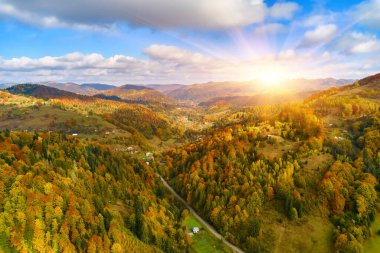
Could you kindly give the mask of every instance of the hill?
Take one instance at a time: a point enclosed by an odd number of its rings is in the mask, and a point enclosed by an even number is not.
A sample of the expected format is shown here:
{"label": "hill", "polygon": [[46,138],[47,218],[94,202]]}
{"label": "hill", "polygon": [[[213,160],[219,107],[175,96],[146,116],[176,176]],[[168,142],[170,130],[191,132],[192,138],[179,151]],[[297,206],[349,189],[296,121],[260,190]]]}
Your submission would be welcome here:
{"label": "hill", "polygon": [[378,186],[380,162],[377,158],[380,154],[380,81],[377,75],[359,81],[353,84],[327,90],[313,95],[304,101],[294,102],[281,105],[261,105],[241,109],[220,119],[213,128],[202,131],[194,136],[194,141],[179,148],[169,150],[163,154],[163,162],[158,168],[180,195],[206,219],[210,222],[230,241],[238,245],[248,252],[258,252],[262,249],[272,252],[297,252],[301,251],[316,252],[361,252],[363,242],[371,236],[371,225],[376,217],[378,198]]}
{"label": "hill", "polygon": [[[17,85],[0,92],[0,232],[0,249],[6,252],[48,250],[73,252],[78,251],[119,252],[130,248],[139,252],[198,252],[224,249],[205,231],[190,238],[187,226],[198,226],[197,221],[164,190],[158,176],[162,175],[184,199],[227,240],[248,252],[332,252],[361,252],[366,240],[375,236],[372,225],[378,216],[380,169],[380,75],[375,75],[347,85],[329,86],[341,82],[334,79],[314,81],[304,89],[305,80],[300,80],[291,91],[283,99],[284,92],[275,93],[247,83],[223,84],[233,95],[223,94],[202,102],[206,107],[152,105],[157,97],[167,97],[152,87],[129,85],[102,91],[103,96],[114,96],[115,101],[86,96],[40,85],[27,84]],[[210,94],[219,94],[220,84],[208,84],[214,87]],[[252,90],[252,96],[240,93],[247,88]]]}
{"label": "hill", "polygon": [[37,83],[37,84],[50,87],[55,88],[66,91],[78,94],[85,95],[90,95],[94,94],[98,91],[97,89],[92,87],[84,86],[75,83],[67,82],[69,83],[50,82],[40,82],[42,83]]}
{"label": "hill", "polygon": [[121,101],[129,103],[146,104],[162,104],[164,105],[175,104],[175,100],[165,95],[158,91],[148,87],[135,85],[124,85],[110,90],[104,91],[94,96],[101,98],[118,101]]}
{"label": "hill", "polygon": [[4,84],[0,84],[0,89],[5,89],[14,85],[15,84],[9,83],[2,83]]}
{"label": "hill", "polygon": [[265,93],[249,96],[231,96],[215,97],[199,103],[199,106],[215,107],[227,105],[227,106],[231,106],[244,107],[258,105],[263,105],[280,104],[302,99],[308,97],[312,93],[317,91],[307,91],[295,93],[296,92],[284,92],[286,91],[276,94],[275,92]]}
{"label": "hill", "polygon": [[[50,130],[67,129],[67,127],[57,127],[61,119],[66,119],[67,111],[75,113],[75,118],[78,126],[80,125],[78,121],[83,121],[82,117],[93,117],[95,114],[101,121],[105,121],[112,124],[111,128],[116,128],[125,132],[129,133],[127,143],[139,144],[145,147],[149,146],[145,138],[150,139],[156,137],[165,140],[178,135],[178,131],[172,127],[165,115],[161,113],[155,112],[144,106],[100,99],[95,97],[85,96],[40,85],[25,84],[10,87],[6,91],[12,94],[31,96],[37,98],[41,98],[47,101],[47,107],[37,108],[39,110],[34,110],[35,105],[33,100],[26,104],[30,109],[31,117],[37,117],[41,123],[45,125],[44,129]],[[28,129],[28,122],[20,121],[16,118],[9,117],[8,125],[15,126],[15,120]],[[23,110],[17,103],[15,107],[11,104],[5,106],[4,110],[8,112],[11,106],[15,111],[11,114],[16,114]],[[56,111],[59,116],[56,120],[51,119],[47,122],[50,117],[42,118],[46,109],[45,115],[51,115],[52,111]],[[71,126],[71,133],[75,129]],[[92,133],[98,129],[91,129]],[[102,131],[98,133],[109,132],[107,131]],[[58,114],[57,110],[63,112]],[[41,106],[45,104],[39,102]],[[115,138],[119,137],[116,134]]]}
{"label": "hill", "polygon": [[111,90],[115,88],[116,88],[116,86],[107,84],[93,83],[86,83],[79,85],[84,88],[90,88],[98,90],[96,91],[105,90]]}
{"label": "hill", "polygon": [[0,132],[0,169],[2,176],[0,180],[0,249],[6,252],[24,251],[29,252],[123,252],[127,249],[131,249],[135,252],[184,252],[188,246],[183,243],[187,235],[179,228],[182,222],[180,217],[181,207],[166,192],[152,169],[143,162],[123,152],[119,152],[109,147],[60,134],[7,132]]}
{"label": "hill", "polygon": [[13,94],[20,94],[27,95],[39,98],[47,99],[56,98],[69,98],[86,99],[90,99],[90,97],[88,97],[70,92],[51,87],[45,86],[46,85],[28,84],[18,84],[20,85],[15,85],[8,88],[5,90]]}
{"label": "hill", "polygon": [[178,89],[182,88],[185,85],[177,84],[163,84],[159,85],[151,84],[149,85],[145,85],[145,86],[156,90],[166,95],[167,95],[171,92]]}
{"label": "hill", "polygon": [[285,95],[289,93],[309,93],[323,90],[329,87],[342,85],[343,84],[347,84],[352,82],[352,80],[339,79],[339,80],[330,78],[326,79],[318,79],[312,80],[302,79],[286,80],[282,81],[280,91],[278,88],[272,89],[261,84],[260,81],[238,82],[212,82],[200,84],[186,85],[167,94],[169,96],[179,100],[183,100],[199,102],[206,102],[209,100],[214,100],[218,97],[242,97],[262,95],[262,96],[267,93],[271,93],[275,92],[278,93],[282,90]]}

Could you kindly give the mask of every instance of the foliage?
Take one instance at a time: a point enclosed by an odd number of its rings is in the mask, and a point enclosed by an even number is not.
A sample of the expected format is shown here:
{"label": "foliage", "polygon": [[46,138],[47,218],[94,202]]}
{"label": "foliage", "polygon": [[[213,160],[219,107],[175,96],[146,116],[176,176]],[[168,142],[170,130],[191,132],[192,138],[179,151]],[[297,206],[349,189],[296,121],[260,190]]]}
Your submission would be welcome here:
{"label": "foliage", "polygon": [[157,252],[161,250],[168,252],[177,252],[184,248],[184,234],[178,230],[179,224],[175,218],[178,211],[175,205],[169,205],[165,196],[158,198],[155,194],[158,183],[151,168],[128,155],[116,152],[105,146],[98,144],[84,142],[62,134],[12,133],[0,133],[0,211],[1,249],[6,250],[45,252],[51,251],[58,252],[118,252],[130,249],[141,252]]}

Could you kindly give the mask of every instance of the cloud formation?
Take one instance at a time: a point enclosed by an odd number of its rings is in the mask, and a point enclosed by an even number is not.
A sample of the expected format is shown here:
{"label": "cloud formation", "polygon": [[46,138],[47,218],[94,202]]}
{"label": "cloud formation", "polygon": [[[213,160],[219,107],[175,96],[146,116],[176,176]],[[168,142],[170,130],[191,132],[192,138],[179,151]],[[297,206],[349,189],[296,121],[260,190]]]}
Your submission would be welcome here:
{"label": "cloud formation", "polygon": [[291,19],[296,12],[301,8],[297,3],[293,2],[277,2],[279,3],[275,3],[270,9],[270,16],[277,19]]}
{"label": "cloud formation", "polygon": [[302,77],[321,77],[338,76],[355,77],[355,75],[367,75],[380,64],[376,61],[369,61],[347,62],[343,58],[341,62],[331,61],[328,53],[320,54],[300,54],[291,49],[282,51],[275,55],[270,55],[244,60],[235,61],[212,57],[182,49],[174,46],[154,44],[144,50],[149,59],[140,59],[123,55],[117,55],[107,58],[99,54],[91,54],[73,53],[56,57],[49,56],[38,58],[25,57],[6,59],[0,58],[0,79],[4,82],[27,82],[54,81],[95,82],[101,82],[117,84],[134,83],[191,83],[212,81],[241,80],[251,80],[277,72],[287,78]]}
{"label": "cloud formation", "polygon": [[337,31],[337,26],[334,24],[328,24],[326,25],[320,25],[315,28],[315,29],[307,31],[304,35],[304,36],[300,44],[301,49],[302,48],[306,48],[311,47],[318,45],[322,43],[325,43],[329,41],[336,35]]}
{"label": "cloud formation", "polygon": [[258,35],[271,34],[276,34],[286,32],[287,30],[286,26],[280,23],[267,23],[269,24],[264,24],[260,26],[257,27],[254,31],[254,33]]}
{"label": "cloud formation", "polygon": [[0,16],[10,16],[24,22],[45,27],[57,27],[92,28],[103,29],[109,27],[118,22],[125,22],[132,26],[141,26],[159,29],[185,28],[208,29],[224,29],[236,27],[241,27],[256,23],[260,23],[268,17],[276,19],[289,19],[293,17],[294,13],[301,8],[296,2],[282,2],[274,4],[272,7],[268,7],[263,0],[178,0],[174,1],[162,0],[64,0],[32,0],[28,1],[20,0],[2,0],[0,3]]}
{"label": "cloud formation", "polygon": [[337,44],[336,42],[335,48],[336,50],[340,50],[342,53],[350,55],[355,55],[369,53],[380,52],[380,42],[376,37],[375,35],[366,34],[359,32],[351,32],[347,34],[338,39]]}
{"label": "cloud formation", "polygon": [[360,24],[371,29],[380,29],[380,0],[370,0],[368,1],[364,1],[360,4],[357,7],[354,11],[353,16],[357,21]]}
{"label": "cloud formation", "polygon": [[21,0],[3,0],[0,9],[0,13],[14,17],[22,21],[45,25],[45,26],[56,25],[60,26],[68,24],[90,26],[105,26],[120,22],[126,22],[133,26],[145,26],[162,29],[168,28],[187,27],[206,29],[221,29],[231,27],[243,26],[254,23],[260,22],[265,18],[266,10],[266,4],[261,0],[212,0],[208,1],[198,0],[179,0],[175,1],[159,0],[94,0],[90,1],[86,0],[48,0],[50,1],[40,0],[27,1]]}

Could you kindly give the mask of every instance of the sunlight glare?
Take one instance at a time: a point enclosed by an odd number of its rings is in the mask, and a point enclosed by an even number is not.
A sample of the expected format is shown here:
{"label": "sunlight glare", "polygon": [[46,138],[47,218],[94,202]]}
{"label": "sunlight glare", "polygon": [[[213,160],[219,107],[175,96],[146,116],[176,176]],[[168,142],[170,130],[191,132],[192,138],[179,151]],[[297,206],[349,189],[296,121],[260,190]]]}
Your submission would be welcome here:
{"label": "sunlight glare", "polygon": [[276,88],[281,88],[282,84],[286,77],[285,77],[284,73],[277,71],[264,71],[259,75],[258,80],[260,85],[264,87],[262,88],[271,88],[269,89]]}

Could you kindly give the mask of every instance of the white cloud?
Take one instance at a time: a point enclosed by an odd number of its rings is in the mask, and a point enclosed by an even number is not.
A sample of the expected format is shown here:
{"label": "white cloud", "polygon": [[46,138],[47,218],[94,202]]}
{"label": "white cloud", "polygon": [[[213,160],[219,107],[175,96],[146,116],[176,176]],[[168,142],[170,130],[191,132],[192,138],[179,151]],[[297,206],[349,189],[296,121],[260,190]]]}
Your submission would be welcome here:
{"label": "white cloud", "polygon": [[258,35],[269,34],[276,34],[286,32],[287,30],[286,26],[280,23],[269,23],[257,27],[254,31],[254,33]]}
{"label": "white cloud", "polygon": [[148,56],[148,59],[140,59],[123,55],[117,55],[107,58],[100,54],[84,54],[76,52],[61,56],[47,56],[39,58],[24,57],[7,59],[0,58],[0,79],[4,82],[33,82],[48,81],[101,82],[117,84],[134,83],[195,83],[211,81],[244,80],[251,80],[263,75],[271,73],[274,69],[287,78],[306,77],[314,78],[325,77],[353,77],[354,73],[363,73],[363,76],[371,73],[380,66],[377,55],[370,59],[358,60],[354,62],[349,61],[345,58],[339,59],[332,57],[328,51],[321,54],[299,53],[292,49],[287,49],[277,54],[270,54],[244,60],[231,60],[213,57],[172,46],[164,45],[153,45],[145,49],[144,53]]}
{"label": "white cloud", "polygon": [[118,22],[126,22],[133,26],[146,26],[156,28],[167,28],[188,27],[204,29],[220,29],[243,26],[263,21],[265,17],[265,12],[266,6],[263,0],[211,0],[207,1],[199,0],[178,0],[174,1],[160,0],[94,0],[90,1],[86,0],[67,0],[63,1],[59,0],[35,0],[31,1],[17,0],[2,0],[0,4],[0,14],[14,17],[24,22],[50,27],[53,26],[65,26],[69,25],[91,27],[95,26],[102,27],[111,25]]}
{"label": "white cloud", "polygon": [[325,43],[332,39],[336,34],[337,32],[337,26],[334,24],[329,24],[325,25],[321,25],[317,26],[314,30],[310,30],[305,33],[303,38],[299,46],[302,47],[312,47],[318,45],[322,43]]}
{"label": "white cloud", "polygon": [[17,8],[10,4],[0,2],[0,16],[8,16],[13,17],[25,23],[47,28],[56,27],[68,27],[77,29],[81,29],[104,30],[108,30],[108,28],[93,25],[77,23],[71,23],[60,20],[55,16],[51,15],[43,15],[25,10],[21,10]]}
{"label": "white cloud", "polygon": [[280,3],[275,3],[270,9],[270,16],[277,19],[291,19],[295,13],[296,12],[300,9],[300,7],[297,3],[293,2],[278,2]]}
{"label": "white cloud", "polygon": [[365,1],[358,5],[356,9],[354,11],[352,15],[354,19],[356,19],[358,23],[372,29],[380,29],[380,0],[368,0],[370,1]]}
{"label": "white cloud", "polygon": [[340,51],[346,54],[353,55],[367,53],[379,52],[380,50],[380,42],[376,37],[375,35],[365,34],[358,32],[351,32],[340,38],[335,46],[335,49]]}
{"label": "white cloud", "polygon": [[121,55],[117,55],[107,58],[99,54],[83,54],[78,52],[56,57],[49,56],[38,58],[34,58],[25,57],[6,59],[0,58],[0,80],[11,82],[32,82],[54,80],[68,80],[80,82],[88,82],[101,81],[111,83],[121,84],[129,82],[135,83],[190,82],[183,77],[187,77],[192,81],[222,80],[226,78],[231,78],[231,73],[235,73],[238,69],[233,62],[225,61],[189,51],[172,46],[162,45],[152,45],[143,52],[150,58],[147,60],[139,59],[132,57]]}
{"label": "white cloud", "polygon": [[210,61],[211,59],[199,53],[194,53],[174,46],[162,45],[160,45],[154,44],[145,49],[144,52],[147,55],[151,58],[158,61],[170,62],[174,62],[177,64],[199,63]]}
{"label": "white cloud", "polygon": [[320,14],[316,14],[309,16],[304,20],[301,21],[301,25],[308,27],[309,26],[317,26],[332,23],[336,22],[337,15],[338,14],[329,12],[329,13]]}
{"label": "white cloud", "polygon": [[268,7],[263,0],[175,0],[171,1],[167,0],[67,0],[33,0],[29,1],[21,0],[0,0],[0,16],[10,16],[24,22],[39,26],[48,27],[64,27],[102,29],[112,28],[116,23],[125,22],[132,26],[142,26],[157,29],[187,28],[206,29],[223,29],[237,27],[241,27],[252,24],[261,22],[270,17],[274,19],[291,19],[300,8],[298,4],[294,2],[280,2]]}

